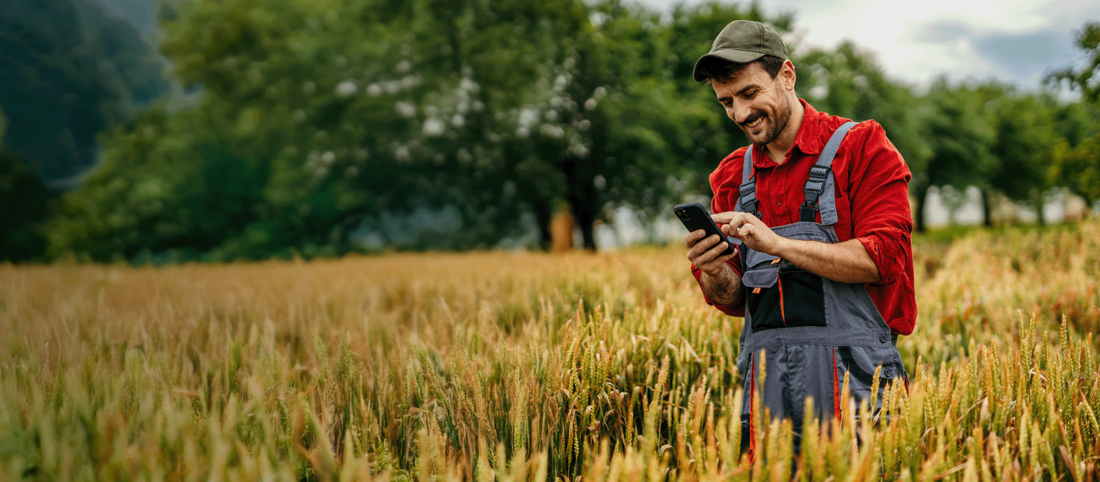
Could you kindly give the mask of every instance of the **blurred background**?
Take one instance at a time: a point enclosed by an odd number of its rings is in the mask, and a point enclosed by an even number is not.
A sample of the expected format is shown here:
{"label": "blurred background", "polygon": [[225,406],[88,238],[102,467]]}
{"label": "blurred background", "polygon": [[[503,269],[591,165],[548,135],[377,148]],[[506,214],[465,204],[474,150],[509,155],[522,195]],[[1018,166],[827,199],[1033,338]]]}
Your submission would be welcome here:
{"label": "blurred background", "polygon": [[710,200],[707,176],[725,155],[747,142],[705,86],[691,81],[692,66],[724,25],[737,18],[763,21],[784,34],[798,72],[798,95],[826,113],[880,122],[915,174],[910,186],[917,231],[950,225],[1041,224],[1086,218],[1100,207],[1100,4],[1091,1],[925,2],[909,7],[894,2],[783,0],[768,3],[558,0],[1,0],[0,25],[0,260],[43,262],[58,260],[147,263],[310,257],[405,250],[526,249],[608,249],[635,243],[665,243],[684,234],[668,208],[677,202]]}

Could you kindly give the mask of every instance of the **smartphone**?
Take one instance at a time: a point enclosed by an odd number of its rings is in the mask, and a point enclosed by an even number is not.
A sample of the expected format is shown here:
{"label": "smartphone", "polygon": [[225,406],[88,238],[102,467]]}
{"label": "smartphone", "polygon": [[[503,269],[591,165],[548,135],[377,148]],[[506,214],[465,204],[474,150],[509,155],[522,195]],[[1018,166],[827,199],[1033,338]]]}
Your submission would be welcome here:
{"label": "smartphone", "polygon": [[721,254],[728,255],[733,253],[733,246],[741,243],[734,238],[726,237],[714,222],[707,210],[700,203],[688,203],[678,205],[674,207],[674,212],[687,229],[691,232],[701,229],[705,231],[706,236],[717,234],[720,238],[727,241],[727,249]]}

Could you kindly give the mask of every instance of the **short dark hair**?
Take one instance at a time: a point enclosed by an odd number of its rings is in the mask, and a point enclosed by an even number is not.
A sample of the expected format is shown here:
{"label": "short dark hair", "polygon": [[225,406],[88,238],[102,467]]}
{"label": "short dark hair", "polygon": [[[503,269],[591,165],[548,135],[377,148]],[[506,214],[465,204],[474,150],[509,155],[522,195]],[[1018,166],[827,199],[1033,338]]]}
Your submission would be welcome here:
{"label": "short dark hair", "polygon": [[699,70],[700,75],[704,78],[704,83],[710,83],[714,80],[726,81],[730,80],[750,65],[754,63],[759,63],[764,70],[769,74],[772,79],[776,78],[783,65],[785,60],[781,58],[769,55],[765,55],[760,58],[751,62],[745,63],[737,63],[713,57],[705,57],[700,61]]}

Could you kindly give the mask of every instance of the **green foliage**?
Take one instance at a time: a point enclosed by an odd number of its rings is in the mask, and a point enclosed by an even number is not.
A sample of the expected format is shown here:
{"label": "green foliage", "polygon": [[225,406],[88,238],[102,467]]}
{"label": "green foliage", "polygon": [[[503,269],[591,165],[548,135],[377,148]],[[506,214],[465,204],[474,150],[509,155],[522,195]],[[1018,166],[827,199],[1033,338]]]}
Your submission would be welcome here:
{"label": "green foliage", "polygon": [[70,0],[10,0],[0,10],[0,105],[6,113],[7,122],[0,122],[0,224],[0,260],[22,261],[41,258],[47,252],[44,225],[50,213],[48,206],[55,196],[47,187],[65,189],[75,187],[80,176],[93,166],[99,154],[98,135],[166,91],[167,83],[161,75],[162,62],[148,44],[127,24],[107,17],[94,2]]}
{"label": "green foliage", "polygon": [[[162,108],[154,108],[123,127],[105,143],[103,164],[86,179],[84,187],[63,199],[50,223],[50,242],[56,256],[72,251],[98,260],[129,259],[144,251],[161,252],[178,251],[185,256],[194,257],[194,253],[208,251],[222,244],[228,233],[240,233],[256,216],[255,209],[263,194],[264,166],[248,156],[238,155],[234,140],[225,133],[225,121],[198,111],[184,111],[174,115],[167,115]],[[256,255],[242,246],[234,255],[247,258]]]}
{"label": "green foliage", "polygon": [[990,148],[996,136],[990,117],[986,113],[986,106],[977,87],[965,84],[955,87],[950,87],[943,78],[932,85],[927,98],[931,111],[928,119],[930,140],[933,144],[933,154],[921,183],[930,186],[952,185],[960,188],[981,182],[985,176],[996,168],[997,159],[991,156]]}
{"label": "green foliage", "polygon": [[1054,158],[1056,148],[1061,138],[1055,128],[1054,107],[1053,99],[1029,95],[1019,95],[1001,88],[994,88],[989,94],[994,98],[993,117],[996,136],[990,152],[1000,161],[987,179],[988,184],[1012,200],[1024,201],[1041,209],[1043,192],[1051,186],[1048,170]]}
{"label": "green foliage", "polygon": [[914,173],[910,189],[916,194],[917,204],[914,214],[916,230],[921,232],[925,230],[925,206],[929,188],[948,186],[961,190],[972,185],[980,185],[997,167],[998,160],[990,152],[996,134],[985,103],[980,94],[980,87],[966,84],[951,86],[944,77],[934,82],[924,100],[924,113],[926,117],[928,138],[931,148],[931,156],[924,171]]}
{"label": "green foliage", "polygon": [[0,260],[23,261],[37,258],[44,254],[45,240],[41,232],[41,222],[48,214],[47,205],[55,197],[44,185],[37,174],[23,165],[23,161],[11,150],[0,147],[0,206],[5,206],[0,211]]}
{"label": "green foliage", "polygon": [[1084,198],[1089,206],[1100,199],[1100,131],[1092,136],[1085,139],[1075,147],[1070,148],[1063,144],[1051,169],[1051,176],[1065,186],[1072,192]]}

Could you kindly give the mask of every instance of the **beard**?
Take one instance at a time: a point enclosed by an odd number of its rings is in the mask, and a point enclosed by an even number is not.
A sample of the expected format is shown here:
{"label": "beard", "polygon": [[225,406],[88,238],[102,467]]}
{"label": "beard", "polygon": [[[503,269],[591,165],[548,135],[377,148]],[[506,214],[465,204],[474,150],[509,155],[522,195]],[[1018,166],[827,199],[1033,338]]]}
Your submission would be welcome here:
{"label": "beard", "polygon": [[[759,148],[764,148],[766,145],[775,140],[780,136],[787,126],[791,117],[792,109],[791,103],[788,97],[784,96],[784,101],[775,113],[774,119],[769,115],[762,112],[752,115],[739,125],[747,137],[749,137],[751,142]],[[764,134],[764,138],[759,141],[753,140],[746,127],[762,117],[768,122],[768,127]]]}

